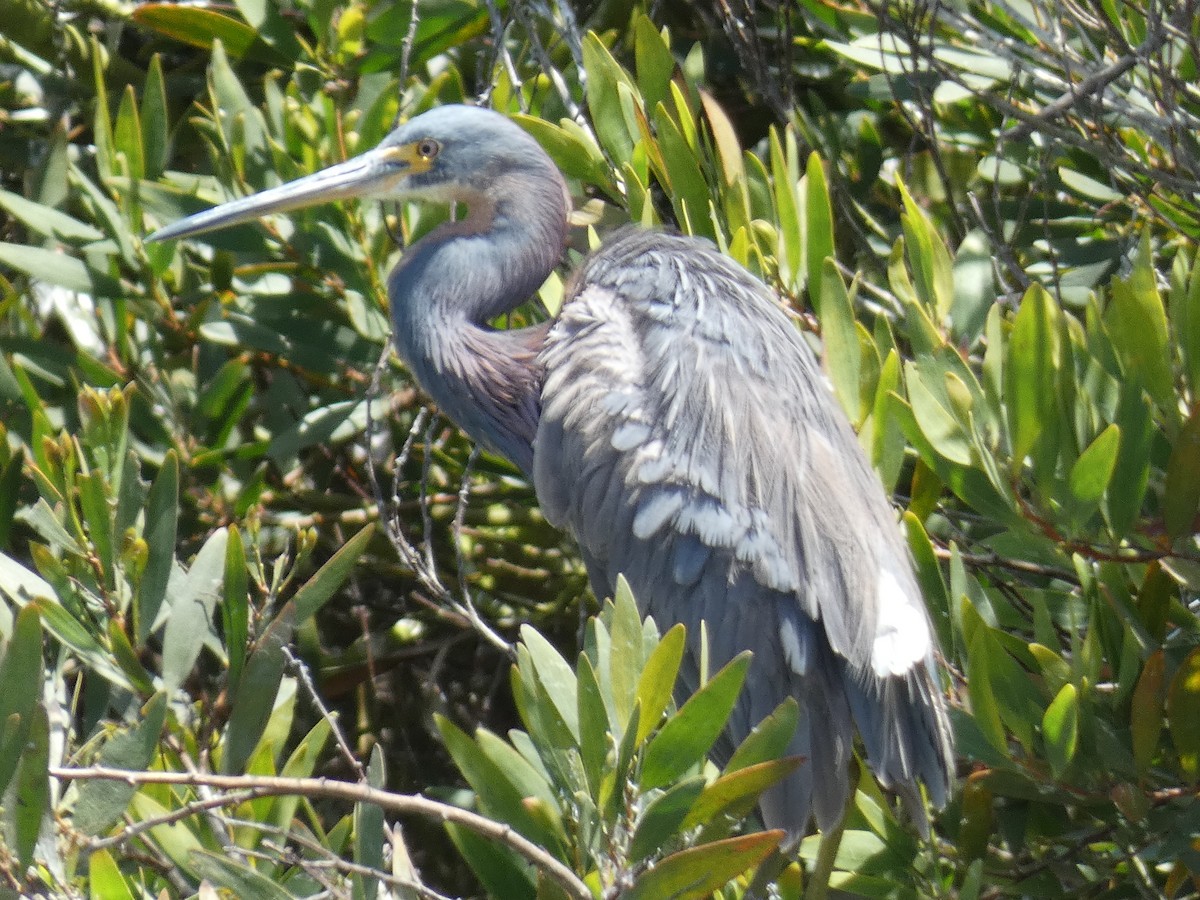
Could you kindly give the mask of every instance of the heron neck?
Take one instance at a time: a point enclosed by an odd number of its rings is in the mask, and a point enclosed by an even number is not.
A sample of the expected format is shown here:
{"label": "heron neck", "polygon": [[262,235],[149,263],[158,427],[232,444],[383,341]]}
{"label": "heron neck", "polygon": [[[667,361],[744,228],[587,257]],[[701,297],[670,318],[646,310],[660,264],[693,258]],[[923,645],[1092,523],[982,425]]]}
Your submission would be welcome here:
{"label": "heron neck", "polygon": [[562,254],[566,232],[566,209],[561,179],[554,188],[496,182],[490,191],[466,198],[470,211],[466,219],[445,224],[410,248],[388,278],[396,349],[418,382],[448,417],[458,423],[476,441],[512,460],[527,473],[532,472],[533,444],[540,408],[541,371],[537,360],[546,326],[504,331],[493,329],[488,322],[519,306],[539,288]]}

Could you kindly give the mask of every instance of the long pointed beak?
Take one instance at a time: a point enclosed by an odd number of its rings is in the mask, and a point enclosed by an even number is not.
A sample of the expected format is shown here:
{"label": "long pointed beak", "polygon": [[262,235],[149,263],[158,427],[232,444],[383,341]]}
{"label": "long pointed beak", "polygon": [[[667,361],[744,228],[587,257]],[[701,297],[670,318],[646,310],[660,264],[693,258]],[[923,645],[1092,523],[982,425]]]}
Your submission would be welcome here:
{"label": "long pointed beak", "polygon": [[277,187],[222,204],[159,229],[147,237],[146,241],[160,241],[193,235],[237,224],[270,214],[342,199],[378,196],[395,190],[412,171],[408,154],[398,147],[386,146],[376,148],[352,159]]}

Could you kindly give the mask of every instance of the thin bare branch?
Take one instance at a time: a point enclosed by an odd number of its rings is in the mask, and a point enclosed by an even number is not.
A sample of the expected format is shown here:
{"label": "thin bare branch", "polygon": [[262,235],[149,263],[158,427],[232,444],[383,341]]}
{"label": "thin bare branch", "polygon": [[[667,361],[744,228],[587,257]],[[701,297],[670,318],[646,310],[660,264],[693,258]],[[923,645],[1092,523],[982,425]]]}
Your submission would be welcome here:
{"label": "thin bare branch", "polygon": [[417,795],[396,794],[365,785],[319,778],[292,778],[273,776],[223,775],[195,772],[128,771],[103,767],[78,768],[52,767],[48,773],[51,777],[72,781],[106,780],[123,782],[130,785],[165,784],[239,792],[230,804],[260,797],[290,795],[336,799],[354,803],[369,803],[396,814],[417,816],[434,821],[459,825],[489,839],[500,842],[522,856],[562,888],[567,896],[579,900],[594,900],[591,891],[570,869],[546,851],[505,825],[469,811]]}

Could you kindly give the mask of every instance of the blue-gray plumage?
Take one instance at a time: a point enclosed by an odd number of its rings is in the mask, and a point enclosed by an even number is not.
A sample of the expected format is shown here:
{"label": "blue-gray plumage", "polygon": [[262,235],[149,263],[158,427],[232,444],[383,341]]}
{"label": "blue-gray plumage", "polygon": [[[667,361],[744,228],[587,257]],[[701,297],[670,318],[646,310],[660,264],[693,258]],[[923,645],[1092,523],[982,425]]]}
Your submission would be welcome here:
{"label": "blue-gray plumage", "polygon": [[559,260],[565,245],[569,199],[562,176],[535,140],[496,112],[451,105],[424,113],[398,128],[376,149],[324,172],[183,220],[156,233],[154,239],[184,236],[275,211],[354,195],[466,204],[467,218],[443,225],[410,248],[388,279],[397,350],[426,392],[476,440],[509,458],[531,476],[546,518],[575,535],[597,596],[610,595],[620,573],[660,625],[684,622],[692,644],[685,676],[695,687],[699,622],[707,621],[712,661],[719,666],[744,649],[755,651],[750,676],[719,754],[725,755],[788,695],[798,698],[803,716],[791,750],[809,761],[762,802],[765,821],[800,833],[813,817],[823,830],[839,822],[849,796],[848,767],[856,725],[878,780],[901,795],[924,828],[920,782],[938,808],[948,799],[953,766],[950,730],[937,680],[933,634],[892,508],[826,383],[815,356],[764,286],[705,241],[655,232],[624,230],[588,259],[572,281],[558,318],[548,325],[500,332],[487,323],[531,297]]}

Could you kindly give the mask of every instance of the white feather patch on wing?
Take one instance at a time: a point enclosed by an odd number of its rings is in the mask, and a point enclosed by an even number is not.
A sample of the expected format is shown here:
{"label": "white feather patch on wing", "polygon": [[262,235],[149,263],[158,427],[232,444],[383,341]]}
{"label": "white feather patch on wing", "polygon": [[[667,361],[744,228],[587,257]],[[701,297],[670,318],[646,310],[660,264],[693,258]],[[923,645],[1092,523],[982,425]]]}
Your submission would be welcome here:
{"label": "white feather patch on wing", "polygon": [[780,625],[779,634],[785,660],[794,673],[798,675],[805,675],[808,669],[807,660],[807,654],[801,644],[800,638],[795,623],[789,620],[785,620]]}
{"label": "white feather patch on wing", "polygon": [[877,610],[876,633],[872,650],[872,668],[877,676],[883,677],[903,675],[928,654],[932,645],[928,622],[921,610],[917,608],[894,573],[886,565],[881,568],[877,585]]}

